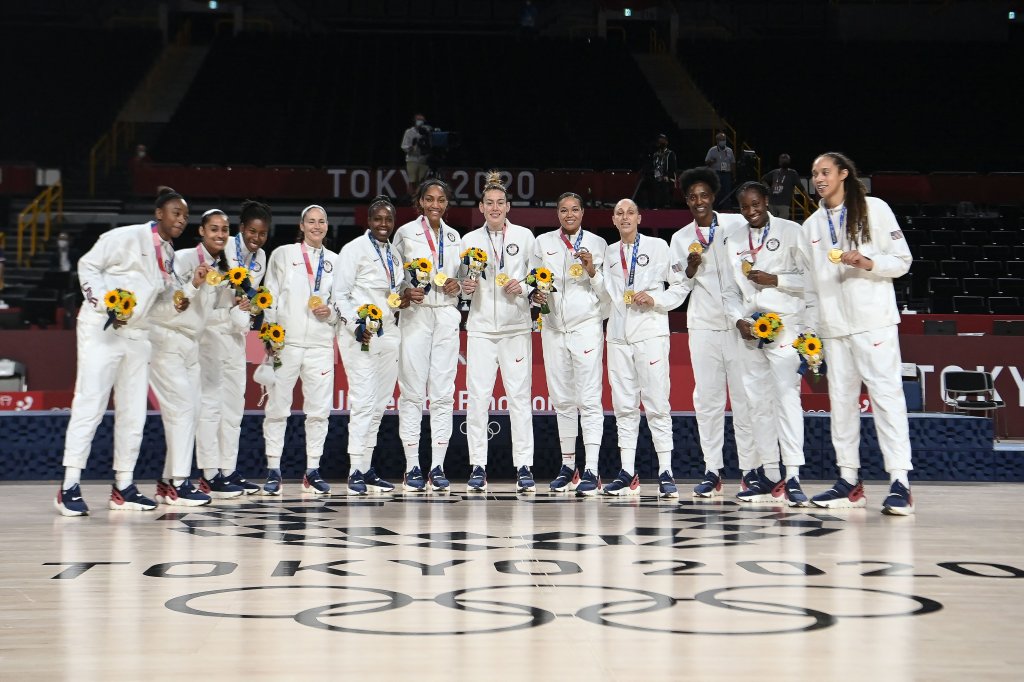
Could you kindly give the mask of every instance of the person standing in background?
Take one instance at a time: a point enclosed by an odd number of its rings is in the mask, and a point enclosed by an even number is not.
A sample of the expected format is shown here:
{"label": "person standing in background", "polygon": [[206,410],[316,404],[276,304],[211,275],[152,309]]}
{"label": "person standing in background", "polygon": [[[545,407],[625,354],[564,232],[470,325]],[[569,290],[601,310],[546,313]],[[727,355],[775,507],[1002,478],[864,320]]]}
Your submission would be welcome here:
{"label": "person standing in background", "polygon": [[423,114],[417,113],[414,117],[414,124],[405,130],[401,144],[401,148],[405,154],[409,195],[413,195],[415,191],[426,177],[428,173],[429,139],[430,131]]}
{"label": "person standing in background", "polygon": [[789,154],[784,153],[779,156],[779,167],[766,174],[760,181],[770,188],[769,209],[773,216],[789,220],[794,189],[800,181],[798,172],[790,167],[791,160]]}
{"label": "person standing in background", "polygon": [[719,187],[716,195],[717,199],[714,208],[721,211],[732,203],[732,191],[736,170],[736,158],[733,149],[728,146],[726,135],[720,132],[716,136],[716,145],[709,149],[705,158],[705,164],[717,175]]}

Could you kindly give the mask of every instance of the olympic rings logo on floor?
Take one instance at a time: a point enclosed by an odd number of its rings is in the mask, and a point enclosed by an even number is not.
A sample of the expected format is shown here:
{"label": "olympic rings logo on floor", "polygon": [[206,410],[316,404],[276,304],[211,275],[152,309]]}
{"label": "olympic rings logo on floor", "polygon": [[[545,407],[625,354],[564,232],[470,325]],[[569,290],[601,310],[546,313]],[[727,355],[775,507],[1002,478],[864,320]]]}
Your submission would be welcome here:
{"label": "olympic rings logo on floor", "polygon": [[[501,425],[495,421],[489,421],[487,428],[487,437],[489,441],[501,431]],[[464,421],[459,424],[459,430],[462,435],[467,435],[467,422]]]}
{"label": "olympic rings logo on floor", "polygon": [[[596,625],[656,634],[738,636],[803,633],[832,627],[844,619],[891,618],[926,615],[942,610],[942,603],[920,596],[871,588],[799,584],[771,584],[732,586],[706,590],[687,597],[676,597],[638,588],[569,584],[548,586],[506,585],[466,588],[422,598],[384,589],[339,585],[281,585],[229,588],[187,594],[170,599],[164,606],[181,614],[228,618],[291,619],[301,625],[331,632],[396,636],[446,636],[501,633],[547,625],[560,618],[576,618]],[[337,602],[330,596],[327,603],[284,608],[305,598],[294,592],[287,598],[263,596],[272,590],[325,591],[339,594]],[[570,590],[589,603],[570,612],[554,612],[536,604],[549,596],[553,603],[565,604]],[[401,609],[425,609],[421,616],[397,619],[383,614]],[[709,622],[708,628],[678,629],[671,624]],[[523,590],[522,600],[532,603],[517,603],[510,591]],[[808,605],[816,601],[832,606],[832,612]],[[840,592],[854,593],[855,598],[845,600],[834,598]],[[730,611],[732,616],[713,615],[707,608]],[[794,603],[784,603],[786,592],[795,591]],[[421,622],[435,624],[433,629],[416,629]],[[239,604],[240,610],[215,610]],[[750,614],[751,618],[735,619],[735,614]],[[411,624],[407,629],[394,627],[401,622]],[[685,616],[678,610],[694,610]],[[204,609],[194,603],[209,603]]]}

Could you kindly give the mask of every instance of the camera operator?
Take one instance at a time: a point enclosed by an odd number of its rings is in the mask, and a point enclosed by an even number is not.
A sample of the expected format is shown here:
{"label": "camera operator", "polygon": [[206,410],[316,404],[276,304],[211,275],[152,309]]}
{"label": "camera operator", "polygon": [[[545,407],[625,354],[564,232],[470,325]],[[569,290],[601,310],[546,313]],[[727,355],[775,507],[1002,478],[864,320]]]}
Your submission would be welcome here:
{"label": "camera operator", "polygon": [[401,146],[406,155],[407,172],[409,185],[409,191],[410,197],[428,175],[428,158],[430,154],[430,136],[432,129],[427,125],[423,114],[417,113],[414,117],[414,125],[408,128],[404,133]]}

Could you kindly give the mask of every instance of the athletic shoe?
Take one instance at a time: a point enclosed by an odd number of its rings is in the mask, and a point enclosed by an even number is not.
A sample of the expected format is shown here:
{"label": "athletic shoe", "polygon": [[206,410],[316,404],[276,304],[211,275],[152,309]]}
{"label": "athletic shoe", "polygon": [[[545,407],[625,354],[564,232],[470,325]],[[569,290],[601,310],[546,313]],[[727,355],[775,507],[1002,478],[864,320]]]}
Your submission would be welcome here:
{"label": "athletic shoe", "polygon": [[883,504],[882,513],[888,515],[893,515],[906,516],[914,514],[914,510],[913,499],[909,488],[905,486],[899,481],[894,481],[890,488],[889,494],[886,498]]}
{"label": "athletic shoe", "polygon": [[576,497],[588,497],[595,496],[602,489],[600,478],[593,471],[588,469],[580,477],[578,485],[576,487]]}
{"label": "athletic shoe", "polygon": [[379,477],[372,465],[364,475],[364,483],[369,491],[384,493],[392,492],[395,488],[393,484]]}
{"label": "athletic shoe", "polygon": [[245,495],[251,495],[259,492],[261,488],[259,485],[247,481],[237,470],[225,477],[225,480],[232,485],[238,486],[242,488]]}
{"label": "athletic shoe", "polygon": [[809,501],[800,484],[799,480],[795,478],[791,478],[786,482],[785,489],[785,493],[789,506],[794,507],[804,507],[809,506]]}
{"label": "athletic shoe", "polygon": [[307,472],[304,476],[302,484],[303,492],[318,495],[329,495],[331,490],[330,486],[321,476],[318,468]]}
{"label": "athletic shoe", "polygon": [[467,492],[481,492],[486,491],[487,487],[486,474],[485,468],[480,466],[474,466],[471,472],[471,475],[467,483]]}
{"label": "athletic shoe", "polygon": [[528,492],[535,492],[535,481],[529,467],[523,466],[517,470],[517,493]]}
{"label": "athletic shoe", "polygon": [[723,495],[723,486],[719,476],[716,472],[706,471],[704,480],[693,488],[693,497],[710,498]]}
{"label": "athletic shoe", "polygon": [[858,481],[855,485],[851,485],[840,477],[832,488],[811,498],[810,503],[818,507],[838,509],[847,508],[861,508],[866,506],[866,499],[862,483]]}
{"label": "athletic shoe", "polygon": [[81,494],[80,485],[76,483],[67,489],[60,489],[54,501],[54,505],[57,511],[63,516],[71,517],[76,516],[88,515],[89,510]]}
{"label": "athletic shoe", "polygon": [[659,496],[662,498],[678,498],[679,496],[677,487],[671,474],[667,469],[666,471],[662,472],[659,478]]}
{"label": "athletic shoe", "polygon": [[444,491],[448,491],[450,487],[450,482],[445,475],[442,468],[439,466],[435,466],[428,474],[429,483],[434,491],[439,492]]}
{"label": "athletic shoe", "polygon": [[640,485],[638,475],[631,475],[624,470],[620,470],[616,478],[608,484],[604,486],[602,492],[607,495],[618,496],[635,496],[640,494]]}
{"label": "athletic shoe", "polygon": [[411,470],[405,473],[403,484],[403,490],[411,492],[424,492],[426,488],[426,482],[419,466],[414,466]]}
{"label": "athletic shoe", "polygon": [[244,489],[240,486],[235,485],[229,482],[220,472],[212,479],[208,480],[204,477],[200,477],[199,488],[200,492],[207,494],[213,499],[230,499],[240,497],[244,495]]}
{"label": "athletic shoe", "polygon": [[759,481],[759,474],[758,470],[760,467],[751,470],[742,476],[741,481],[741,491],[745,491],[749,489]]}
{"label": "athletic shoe", "polygon": [[559,492],[572,491],[576,489],[580,481],[580,475],[578,470],[563,464],[558,475],[549,485],[551,492]]}
{"label": "athletic shoe", "polygon": [[170,484],[164,483],[162,490],[159,485],[162,481],[158,482],[158,490],[162,492],[163,502],[168,505],[175,506],[185,506],[192,507],[201,506],[209,504],[213,500],[210,496],[202,492],[191,483],[190,479],[184,479],[181,484],[176,487]]}
{"label": "athletic shoe", "polygon": [[266,481],[262,489],[262,495],[277,496],[282,494],[282,478],[280,473],[276,471],[270,471]]}
{"label": "athletic shoe", "polygon": [[170,500],[176,497],[176,492],[173,486],[162,479],[158,479],[156,482],[156,486],[155,501],[159,504],[171,504]]}
{"label": "athletic shoe", "polygon": [[362,472],[356,470],[347,478],[347,487],[349,495],[365,495],[367,492],[367,487]]}
{"label": "athletic shoe", "polygon": [[157,505],[154,501],[146,497],[139,492],[135,484],[131,484],[121,491],[115,485],[112,485],[110,499],[108,505],[109,509],[113,510],[148,511],[156,509]]}
{"label": "athletic shoe", "polygon": [[782,502],[785,498],[786,488],[785,481],[772,482],[765,473],[763,467],[758,467],[754,472],[756,476],[755,480],[749,481],[744,477],[747,482],[747,489],[739,492],[736,496],[741,502],[762,504],[767,503]]}

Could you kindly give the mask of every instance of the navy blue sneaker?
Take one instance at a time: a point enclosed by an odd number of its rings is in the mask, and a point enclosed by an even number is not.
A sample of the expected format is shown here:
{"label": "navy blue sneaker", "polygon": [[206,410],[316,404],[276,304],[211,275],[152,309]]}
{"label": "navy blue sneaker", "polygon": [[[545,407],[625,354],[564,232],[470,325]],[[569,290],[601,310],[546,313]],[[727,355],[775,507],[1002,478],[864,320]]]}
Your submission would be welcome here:
{"label": "navy blue sneaker", "polygon": [[262,489],[263,495],[276,496],[281,495],[282,491],[282,478],[279,471],[269,471],[267,479]]}
{"label": "navy blue sneaker", "polygon": [[330,486],[321,476],[318,468],[308,471],[304,476],[302,486],[303,492],[318,495],[329,495],[331,490]]}
{"label": "navy blue sneaker", "polygon": [[248,481],[236,470],[226,477],[227,482],[233,485],[241,487],[246,495],[250,495],[258,493],[261,489],[259,485],[253,483]]}
{"label": "navy blue sneaker", "polygon": [[799,480],[795,478],[791,478],[786,482],[785,489],[785,493],[789,506],[794,507],[804,507],[809,506],[809,501],[806,495],[802,490]]}
{"label": "navy blue sneaker", "polygon": [[883,504],[882,513],[888,515],[908,516],[914,514],[914,509],[913,500],[910,489],[906,487],[899,481],[894,481],[891,485],[889,493]]}
{"label": "navy blue sneaker", "polygon": [[781,502],[785,499],[785,482],[781,480],[777,482],[771,481],[765,473],[763,467],[759,467],[751,472],[756,475],[751,481],[745,475],[744,482],[748,484],[746,489],[739,492],[736,497],[742,502],[759,504]]}
{"label": "navy blue sneaker", "polygon": [[636,496],[640,494],[640,485],[638,475],[628,473],[624,470],[620,470],[616,478],[602,488],[602,492],[607,495],[618,496]]}
{"label": "navy blue sneaker", "polygon": [[840,477],[833,486],[828,490],[812,497],[810,501],[813,506],[836,509],[851,508],[862,508],[866,506],[866,499],[862,483],[858,482],[853,486]]}
{"label": "navy blue sneaker", "polygon": [[751,470],[744,474],[741,479],[741,492],[749,489],[759,481],[759,474],[758,472],[760,467]]}
{"label": "navy blue sneaker", "polygon": [[200,491],[197,487],[193,485],[190,479],[183,479],[180,485],[176,487],[171,484],[164,483],[162,491],[163,500],[164,504],[175,506],[186,506],[193,507],[206,505],[211,503],[212,499],[210,496]]}
{"label": "navy blue sneaker", "polygon": [[702,482],[695,486],[692,493],[694,497],[709,498],[720,496],[723,494],[723,486],[719,476],[716,472],[707,471]]}
{"label": "navy blue sneaker", "polygon": [[472,470],[471,475],[467,483],[467,492],[481,492],[486,491],[487,485],[485,468],[480,466],[474,466]]}
{"label": "navy blue sneaker", "polygon": [[355,470],[348,478],[347,483],[348,495],[363,495],[367,494],[367,487],[362,472]]}
{"label": "navy blue sneaker", "polygon": [[63,516],[71,517],[76,516],[88,515],[89,510],[81,494],[80,485],[76,483],[67,489],[60,489],[54,501],[54,505],[57,511]]}
{"label": "navy blue sneaker", "polygon": [[580,475],[578,470],[563,464],[558,475],[549,485],[551,492],[562,492],[575,490],[580,481]]}
{"label": "navy blue sneaker", "polygon": [[535,481],[528,466],[521,466],[517,472],[517,493],[528,492],[535,492]]}
{"label": "navy blue sneaker", "polygon": [[414,466],[410,471],[406,472],[403,482],[403,490],[410,492],[424,492],[426,488],[426,482],[422,472],[419,466]]}
{"label": "navy blue sneaker", "polygon": [[372,466],[364,473],[364,482],[368,491],[385,493],[392,492],[395,488],[394,484],[382,479],[376,472]]}
{"label": "navy blue sneaker", "polygon": [[146,497],[139,492],[135,484],[131,484],[122,490],[119,490],[116,485],[112,485],[110,499],[108,505],[109,509],[117,511],[127,510],[132,511],[147,511],[156,509],[157,505],[154,501]]}
{"label": "navy blue sneaker", "polygon": [[435,492],[447,492],[450,487],[450,482],[445,475],[445,474],[441,466],[435,466],[428,474],[429,483]]}
{"label": "navy blue sneaker", "polygon": [[201,477],[199,483],[199,491],[208,495],[213,499],[230,499],[243,496],[245,491],[241,486],[237,486],[231,483],[224,477],[222,473],[219,472],[213,479],[207,480],[205,477]]}
{"label": "navy blue sneaker", "polygon": [[590,497],[595,496],[600,492],[602,487],[600,477],[591,470],[586,469],[580,477],[578,485],[576,487],[576,497]]}
{"label": "navy blue sneaker", "polygon": [[679,496],[677,487],[670,471],[666,470],[661,473],[659,479],[659,496],[662,498],[678,498]]}

